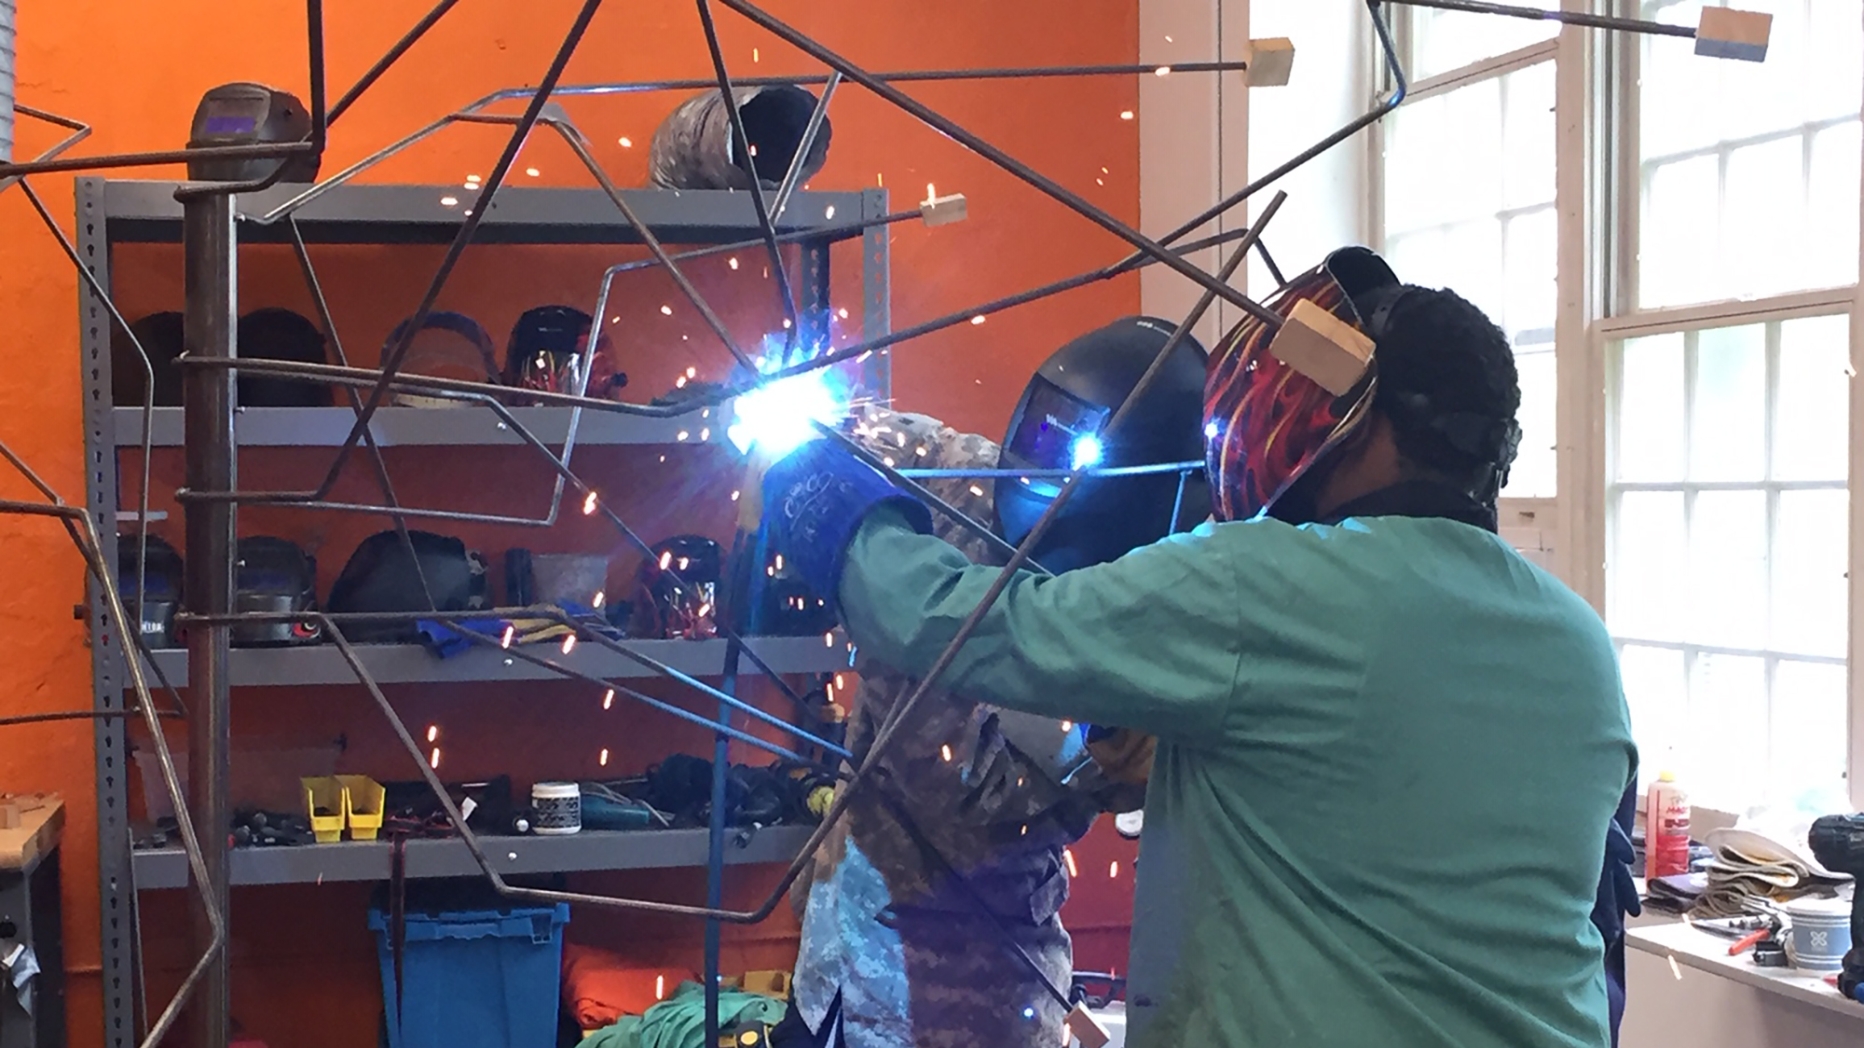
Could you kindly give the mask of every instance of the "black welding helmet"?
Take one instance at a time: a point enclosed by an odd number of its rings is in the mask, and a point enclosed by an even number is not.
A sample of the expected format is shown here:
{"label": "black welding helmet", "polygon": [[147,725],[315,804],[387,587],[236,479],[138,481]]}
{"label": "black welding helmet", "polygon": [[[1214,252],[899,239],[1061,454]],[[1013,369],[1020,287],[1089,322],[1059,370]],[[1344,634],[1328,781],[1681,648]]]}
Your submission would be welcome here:
{"label": "black welding helmet", "polygon": [[[118,533],[118,587],[124,601],[126,613],[140,621],[140,633],[151,649],[176,647],[180,643],[174,627],[174,615],[183,598],[184,566],[180,555],[173,546],[158,536],[147,535],[147,556],[141,558],[137,532]],[[139,575],[145,596],[138,600]]]}
{"label": "black welding helmet", "polygon": [[[546,305],[533,308],[522,314],[510,333],[504,370],[505,384],[516,388],[562,393],[575,393],[592,321],[589,314],[568,305]],[[627,383],[627,376],[614,368],[610,341],[604,334],[598,338],[583,395],[607,400]],[[521,396],[514,403],[527,403]]]}
{"label": "black welding helmet", "polygon": [[[324,335],[316,325],[302,315],[284,308],[262,308],[250,312],[239,320],[237,330],[237,351],[240,358],[321,364],[327,363]],[[242,372],[238,376],[238,403],[245,407],[323,407],[331,404],[328,388],[317,383]]]}
{"label": "black welding helmet", "polygon": [[[1170,337],[1176,325],[1151,317],[1128,317],[1076,338],[1050,356],[1031,380],[1014,413],[1002,449],[1003,468],[1053,472],[1088,466],[1107,468],[1199,461],[1203,452],[1201,422],[1207,351],[1189,336],[1179,341],[1149,389],[1135,402],[1117,433],[1104,434],[1105,428]],[[1204,519],[1210,510],[1207,486],[1194,480],[1182,483],[1178,471],[1085,479],[1033,552],[1034,560],[1056,572],[1109,561]],[[999,534],[1019,545],[1058,495],[1062,481],[1052,476],[1002,477],[994,485]]]}
{"label": "black welding helmet", "polygon": [[[289,613],[315,609],[315,560],[309,553],[288,540],[267,536],[252,536],[239,539],[236,546],[234,611],[243,612]],[[234,646],[257,647],[313,643],[321,639],[321,627],[309,621],[242,622],[231,629]]]}
{"label": "black welding helmet", "polygon": [[[487,596],[487,563],[479,553],[469,550],[459,538],[410,529],[406,546],[397,532],[390,530],[371,535],[358,546],[332,586],[328,606],[332,613],[418,612],[429,609],[429,592],[437,610],[451,612],[484,608]],[[356,623],[342,627],[346,638],[357,642],[404,643],[417,642],[421,634],[411,621],[378,623]],[[415,557],[409,557],[410,544]]]}
{"label": "black welding helmet", "polygon": [[[183,314],[166,310],[145,316],[131,323],[127,332],[113,323],[111,344],[113,403],[118,406],[140,407],[143,403],[145,385],[153,372],[153,406],[178,406],[182,405],[182,377],[175,361],[183,352]],[[149,357],[149,371],[145,371],[143,363],[136,351],[138,342]]]}

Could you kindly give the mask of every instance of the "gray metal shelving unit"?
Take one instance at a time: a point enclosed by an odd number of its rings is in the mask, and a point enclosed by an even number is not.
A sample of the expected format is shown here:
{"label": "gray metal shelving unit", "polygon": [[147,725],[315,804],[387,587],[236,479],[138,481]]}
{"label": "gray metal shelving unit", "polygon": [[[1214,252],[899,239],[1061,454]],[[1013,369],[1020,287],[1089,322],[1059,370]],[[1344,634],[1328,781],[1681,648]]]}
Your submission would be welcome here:
{"label": "gray metal shelving unit", "polygon": [[[102,932],[101,954],[107,1048],[132,1048],[135,1042],[134,891],[186,885],[185,861],[173,850],[131,851],[127,803],[130,770],[124,717],[98,718],[95,738]],[[886,215],[887,193],[797,193],[776,225],[782,233],[824,229],[823,237],[801,239],[798,281],[804,316],[828,316],[831,242],[858,239],[862,271],[861,336],[870,339],[890,331],[889,236],[884,224],[850,232],[846,225]],[[297,229],[309,244],[437,244],[451,241],[463,216],[458,190],[440,185],[343,185],[322,193],[294,213]],[[103,540],[105,560],[114,564],[119,517],[117,453],[141,443],[141,411],[112,405],[111,320],[103,298],[79,285],[87,507]],[[707,830],[585,833],[572,838],[488,838],[489,854],[507,874],[709,865]],[[78,247],[85,264],[107,295],[112,282],[112,247],[127,243],[180,243],[183,213],[172,182],[81,178],[75,183]],[[475,242],[547,245],[638,243],[638,239],[609,199],[598,189],[504,188],[485,217]],[[755,239],[759,233],[752,201],[744,192],[625,190],[628,203],[661,240],[670,245],[720,244]],[[351,843],[237,852],[232,861],[234,884],[265,884],[378,879],[387,874],[387,844]],[[520,440],[484,408],[386,409],[371,422],[382,446],[519,444]],[[545,679],[549,671],[487,651],[443,661],[413,647],[363,646],[365,664],[385,682]],[[341,443],[353,418],[348,408],[252,408],[240,414],[235,437],[241,448],[331,446]],[[342,684],[354,680],[335,650],[236,650],[231,671],[234,685]],[[703,428],[715,442],[726,427],[689,416],[664,421],[584,411],[577,439],[584,444],[700,443]],[[96,710],[122,712],[127,684],[119,626],[95,598],[90,605]],[[782,673],[845,667],[848,651],[839,637],[757,639],[757,651]],[[289,225],[259,220],[303,189],[282,186],[236,200],[240,245],[289,242]],[[717,675],[723,668],[725,642],[641,641],[640,651],[692,675]],[[407,851],[414,876],[471,875],[477,868],[458,841],[413,841]],[[722,860],[733,863],[786,861],[807,836],[797,828],[771,828],[727,848]],[[586,643],[566,659],[551,649],[545,655],[599,676],[639,674],[639,664]],[[560,442],[567,427],[567,410],[518,408],[518,418],[547,442]],[[182,447],[181,409],[161,408],[151,419],[155,446]],[[865,363],[861,381],[872,389],[890,389],[889,356],[879,352]],[[186,677],[186,652],[158,652],[156,660],[177,684]]]}

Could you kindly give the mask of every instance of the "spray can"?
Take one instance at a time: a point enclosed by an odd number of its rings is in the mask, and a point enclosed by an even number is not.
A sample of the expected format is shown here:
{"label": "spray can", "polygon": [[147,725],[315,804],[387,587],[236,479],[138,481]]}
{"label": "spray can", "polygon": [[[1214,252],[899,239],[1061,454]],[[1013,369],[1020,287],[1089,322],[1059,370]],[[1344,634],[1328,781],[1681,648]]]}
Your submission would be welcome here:
{"label": "spray can", "polygon": [[1646,876],[1653,878],[1687,873],[1689,865],[1690,807],[1687,793],[1676,781],[1672,772],[1665,769],[1651,786],[1647,794],[1646,815]]}

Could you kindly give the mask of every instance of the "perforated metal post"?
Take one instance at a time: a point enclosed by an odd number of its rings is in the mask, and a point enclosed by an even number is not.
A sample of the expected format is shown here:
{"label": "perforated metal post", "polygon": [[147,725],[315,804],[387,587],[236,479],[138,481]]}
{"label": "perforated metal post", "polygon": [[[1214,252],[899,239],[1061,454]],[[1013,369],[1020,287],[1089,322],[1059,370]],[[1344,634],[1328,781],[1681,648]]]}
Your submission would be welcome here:
{"label": "perforated metal post", "polygon": [[[188,801],[196,832],[203,845],[207,883],[202,886],[205,906],[215,907],[224,920],[229,911],[230,744],[229,659],[230,625],[193,626],[188,632],[190,688]],[[226,193],[184,197],[183,238],[185,284],[184,347],[196,359],[223,359],[236,357],[237,288],[234,197]],[[184,378],[184,422],[187,449],[186,478],[189,490],[223,491],[235,489],[234,374],[229,369],[191,369]],[[186,502],[186,600],[190,608],[206,615],[224,615],[232,610],[236,508],[231,502]],[[226,1048],[229,1032],[229,954],[223,950],[205,972],[190,1008],[189,1042],[196,1048]],[[205,950],[215,937],[206,913],[191,914],[191,941],[195,951]]]}

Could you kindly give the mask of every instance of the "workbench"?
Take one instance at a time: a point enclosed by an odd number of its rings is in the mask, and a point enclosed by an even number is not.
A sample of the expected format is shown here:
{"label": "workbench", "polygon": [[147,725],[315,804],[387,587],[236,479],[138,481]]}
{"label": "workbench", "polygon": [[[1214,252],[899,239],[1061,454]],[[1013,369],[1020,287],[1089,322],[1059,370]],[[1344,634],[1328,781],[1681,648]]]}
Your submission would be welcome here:
{"label": "workbench", "polygon": [[12,957],[22,945],[33,953],[41,972],[30,982],[32,1006],[30,1013],[21,1005],[6,967],[0,965],[0,1048],[63,1048],[66,1042],[64,975],[60,902],[59,846],[65,815],[62,803],[55,797],[37,799],[0,798],[0,961]]}
{"label": "workbench", "polygon": [[1677,920],[1637,921],[1627,932],[1627,1009],[1621,1033],[1621,1048],[1669,1048],[1676,1045],[1706,1048],[1849,1048],[1864,1043],[1864,1005],[1844,999],[1818,972],[1756,967],[1748,956],[1729,957],[1730,940],[1705,933]]}

